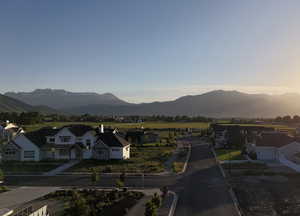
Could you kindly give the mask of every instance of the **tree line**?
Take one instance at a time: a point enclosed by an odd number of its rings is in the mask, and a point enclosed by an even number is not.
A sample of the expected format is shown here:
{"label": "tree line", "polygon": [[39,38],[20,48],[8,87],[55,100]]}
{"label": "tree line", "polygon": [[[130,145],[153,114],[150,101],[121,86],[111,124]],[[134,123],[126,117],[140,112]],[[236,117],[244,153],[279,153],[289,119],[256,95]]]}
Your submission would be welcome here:
{"label": "tree line", "polygon": [[0,115],[0,121],[4,121],[8,120],[12,122],[24,125],[35,124],[45,122],[122,122],[126,123],[149,122],[147,121],[155,122],[159,121],[170,122],[212,122],[213,119],[200,116],[191,117],[187,116],[166,116],[162,115],[142,116],[105,116],[85,114],[83,115],[74,115],[52,114],[43,114],[36,112],[24,112],[20,113],[12,112],[2,112]]}

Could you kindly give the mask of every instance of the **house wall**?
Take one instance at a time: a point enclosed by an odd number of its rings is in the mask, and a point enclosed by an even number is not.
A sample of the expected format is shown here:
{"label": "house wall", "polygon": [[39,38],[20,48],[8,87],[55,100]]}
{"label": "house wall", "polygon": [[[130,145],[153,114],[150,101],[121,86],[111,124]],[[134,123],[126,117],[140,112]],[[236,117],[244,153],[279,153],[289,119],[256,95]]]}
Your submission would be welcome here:
{"label": "house wall", "polygon": [[129,159],[130,157],[130,145],[129,145],[123,148],[123,159]]}
{"label": "house wall", "polygon": [[[22,134],[18,136],[14,139],[14,141],[17,145],[21,147],[21,151],[20,160],[23,161],[39,161],[40,159],[40,149]],[[34,156],[33,158],[29,158],[25,157],[26,151],[32,151],[34,152]]]}
{"label": "house wall", "polygon": [[110,159],[123,159],[123,148],[121,147],[111,147],[110,150]]}
{"label": "house wall", "polygon": [[96,143],[93,149],[92,153],[92,157],[93,159],[102,160],[109,160],[110,158],[110,151],[109,147],[104,144],[103,142],[99,141],[100,142]]}
{"label": "house wall", "polygon": [[31,214],[28,216],[47,216],[47,205],[46,205],[41,208],[35,211]]}
{"label": "house wall", "polygon": [[[71,145],[75,144],[76,140],[76,136],[72,135],[74,134],[70,132],[67,128],[64,128],[61,130],[54,136],[55,140],[55,144],[67,144]],[[65,142],[61,141],[60,137],[64,137],[62,136],[70,137],[70,140],[67,142]]]}
{"label": "house wall", "polygon": [[[21,152],[19,148],[13,144],[12,143],[8,143],[7,146],[6,144],[3,150],[2,159],[7,161],[10,160],[20,161],[21,159]],[[15,152],[13,155],[12,152]]]}
{"label": "house wall", "polygon": [[88,145],[87,140],[90,140],[91,142],[89,149],[88,148],[83,150],[83,159],[89,159],[93,157],[93,149],[95,145],[96,139],[94,135],[90,132],[88,132],[83,136],[82,137],[82,143],[87,147]]}

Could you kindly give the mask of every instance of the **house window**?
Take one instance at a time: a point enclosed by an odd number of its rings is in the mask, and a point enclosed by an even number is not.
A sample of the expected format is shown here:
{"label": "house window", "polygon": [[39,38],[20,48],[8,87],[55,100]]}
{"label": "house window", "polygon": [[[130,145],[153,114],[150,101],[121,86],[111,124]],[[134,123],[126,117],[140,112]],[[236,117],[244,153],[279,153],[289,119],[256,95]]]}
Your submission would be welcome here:
{"label": "house window", "polygon": [[68,142],[72,139],[71,138],[70,136],[61,136],[59,137],[62,143],[63,142]]}
{"label": "house window", "polygon": [[31,159],[35,157],[35,151],[24,151],[24,158],[31,158]]}
{"label": "house window", "polygon": [[55,138],[49,138],[49,143],[54,143],[55,142]]}
{"label": "house window", "polygon": [[67,149],[60,149],[59,152],[60,157],[61,156],[65,156],[69,155],[69,153]]}
{"label": "house window", "polygon": [[87,149],[90,149],[91,147],[91,140],[89,139],[87,139],[86,142]]}
{"label": "house window", "polygon": [[16,151],[12,149],[6,149],[5,152],[6,155],[15,155],[16,153]]}

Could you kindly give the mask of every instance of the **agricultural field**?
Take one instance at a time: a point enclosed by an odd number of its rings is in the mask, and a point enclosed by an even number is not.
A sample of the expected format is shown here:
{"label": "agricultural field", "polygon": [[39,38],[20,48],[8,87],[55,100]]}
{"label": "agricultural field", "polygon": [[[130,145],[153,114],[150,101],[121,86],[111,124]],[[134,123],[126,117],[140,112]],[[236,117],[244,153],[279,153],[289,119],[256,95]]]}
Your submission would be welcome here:
{"label": "agricultural field", "polygon": [[264,127],[268,127],[280,130],[291,130],[291,131],[295,130],[295,127],[290,126],[281,124],[236,124],[224,123],[226,124],[221,124],[224,125],[232,126],[235,125],[239,126],[254,127],[258,127],[256,126]]}
{"label": "agricultural field", "polygon": [[131,155],[130,159],[122,161],[123,160],[98,161],[100,160],[84,160],[67,171],[70,172],[89,172],[93,169],[95,169],[99,172],[124,172],[122,171],[134,173],[138,172],[139,173],[143,172],[148,173],[157,173],[165,171],[164,163],[169,159],[175,149],[175,146],[165,146],[159,147],[131,147]]}
{"label": "agricultural field", "polygon": [[24,127],[26,131],[30,131],[37,130],[43,127],[57,127],[57,128],[72,124],[83,124],[93,126],[95,127],[100,125],[101,123],[105,126],[109,126],[114,127],[121,129],[125,129],[140,128],[142,127],[152,129],[160,129],[175,128],[179,129],[190,128],[202,129],[206,129],[209,127],[209,123],[203,122],[155,122],[133,123],[127,123],[105,122],[98,122],[100,123],[92,122],[47,122],[38,124],[30,125],[22,125],[22,127]]}

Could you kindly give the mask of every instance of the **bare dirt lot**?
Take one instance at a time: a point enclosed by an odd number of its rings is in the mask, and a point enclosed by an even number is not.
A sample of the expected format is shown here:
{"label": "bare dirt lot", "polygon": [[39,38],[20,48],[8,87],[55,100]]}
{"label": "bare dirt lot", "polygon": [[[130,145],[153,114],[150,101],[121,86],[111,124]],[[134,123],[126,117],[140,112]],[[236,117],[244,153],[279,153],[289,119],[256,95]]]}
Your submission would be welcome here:
{"label": "bare dirt lot", "polygon": [[231,182],[240,204],[241,210],[242,208],[243,215],[248,216],[296,216],[300,215],[300,174],[283,174],[281,175],[255,176],[240,176],[232,177]]}

